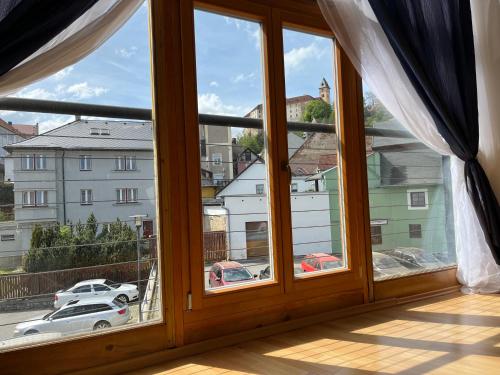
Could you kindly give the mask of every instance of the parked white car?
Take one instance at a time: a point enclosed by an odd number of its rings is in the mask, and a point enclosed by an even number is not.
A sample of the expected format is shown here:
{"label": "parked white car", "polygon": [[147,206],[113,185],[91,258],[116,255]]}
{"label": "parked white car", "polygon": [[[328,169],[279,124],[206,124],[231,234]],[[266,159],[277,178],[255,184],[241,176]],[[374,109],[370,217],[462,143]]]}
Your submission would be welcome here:
{"label": "parked white car", "polygon": [[121,284],[105,279],[94,279],[82,281],[67,289],[56,292],[54,299],[54,307],[58,308],[70,301],[75,300],[82,300],[90,298],[103,297],[108,297],[117,298],[123,302],[128,303],[137,300],[139,293],[136,285],[132,284]]}
{"label": "parked white car", "polygon": [[100,297],[98,298],[71,301],[55,311],[49,313],[42,317],[24,322],[18,324],[15,328],[14,333],[14,337],[42,333],[50,333],[55,332],[63,335],[74,334],[80,332],[85,332],[117,326],[125,324],[130,318],[130,311],[127,304],[117,299]]}

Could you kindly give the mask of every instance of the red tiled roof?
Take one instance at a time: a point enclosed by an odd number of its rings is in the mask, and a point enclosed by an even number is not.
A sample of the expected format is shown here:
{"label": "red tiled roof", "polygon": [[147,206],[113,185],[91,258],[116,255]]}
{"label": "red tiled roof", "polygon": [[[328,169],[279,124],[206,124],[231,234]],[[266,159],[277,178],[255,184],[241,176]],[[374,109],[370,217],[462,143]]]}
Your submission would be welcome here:
{"label": "red tiled roof", "polygon": [[13,133],[24,137],[24,134],[21,133],[11,125],[3,120],[1,118],[0,121],[0,127],[1,127],[8,130]]}
{"label": "red tiled roof", "polygon": [[19,133],[30,136],[38,135],[38,125],[30,125],[18,124],[14,124],[11,126],[19,132]]}

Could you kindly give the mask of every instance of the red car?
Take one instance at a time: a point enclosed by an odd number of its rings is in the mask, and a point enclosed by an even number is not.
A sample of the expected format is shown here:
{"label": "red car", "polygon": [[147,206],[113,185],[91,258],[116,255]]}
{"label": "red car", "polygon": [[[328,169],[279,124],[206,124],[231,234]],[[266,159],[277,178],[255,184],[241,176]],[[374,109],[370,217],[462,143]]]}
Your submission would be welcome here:
{"label": "red car", "polygon": [[213,265],[210,270],[209,277],[209,284],[210,288],[223,286],[254,280],[258,275],[252,275],[248,269],[237,262],[231,261],[227,261],[225,262],[218,262]]}
{"label": "red car", "polygon": [[325,270],[339,268],[343,266],[342,260],[332,255],[324,253],[313,253],[305,256],[301,263],[301,269],[305,272],[309,272]]}

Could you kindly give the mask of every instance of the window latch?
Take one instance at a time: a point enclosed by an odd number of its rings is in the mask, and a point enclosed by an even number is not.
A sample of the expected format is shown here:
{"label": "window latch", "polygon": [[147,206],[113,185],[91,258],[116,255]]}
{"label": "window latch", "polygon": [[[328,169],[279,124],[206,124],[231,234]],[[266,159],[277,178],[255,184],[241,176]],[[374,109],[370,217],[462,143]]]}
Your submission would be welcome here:
{"label": "window latch", "polygon": [[292,175],[290,166],[288,162],[289,161],[283,161],[281,164],[281,170],[285,172],[287,172],[288,178],[288,184],[291,185],[292,181]]}

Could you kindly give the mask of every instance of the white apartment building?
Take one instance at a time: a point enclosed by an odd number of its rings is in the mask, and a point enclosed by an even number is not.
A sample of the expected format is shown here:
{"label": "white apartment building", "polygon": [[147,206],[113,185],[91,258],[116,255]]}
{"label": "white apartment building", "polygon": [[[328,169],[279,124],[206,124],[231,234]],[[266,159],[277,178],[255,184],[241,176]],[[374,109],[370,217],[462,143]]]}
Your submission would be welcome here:
{"label": "white apartment building", "polygon": [[[99,224],[111,223],[118,218],[133,226],[131,215],[145,215],[142,228],[145,235],[155,234],[156,216],[152,128],[149,122],[78,120],[32,138],[5,147],[9,154],[6,158],[5,180],[14,184],[15,217],[16,231],[9,231],[15,235],[15,246],[18,256],[29,249],[32,230],[35,225],[73,224],[86,221],[89,215],[93,212]],[[0,254],[3,249],[0,241]],[[14,246],[12,240],[8,246]]]}

